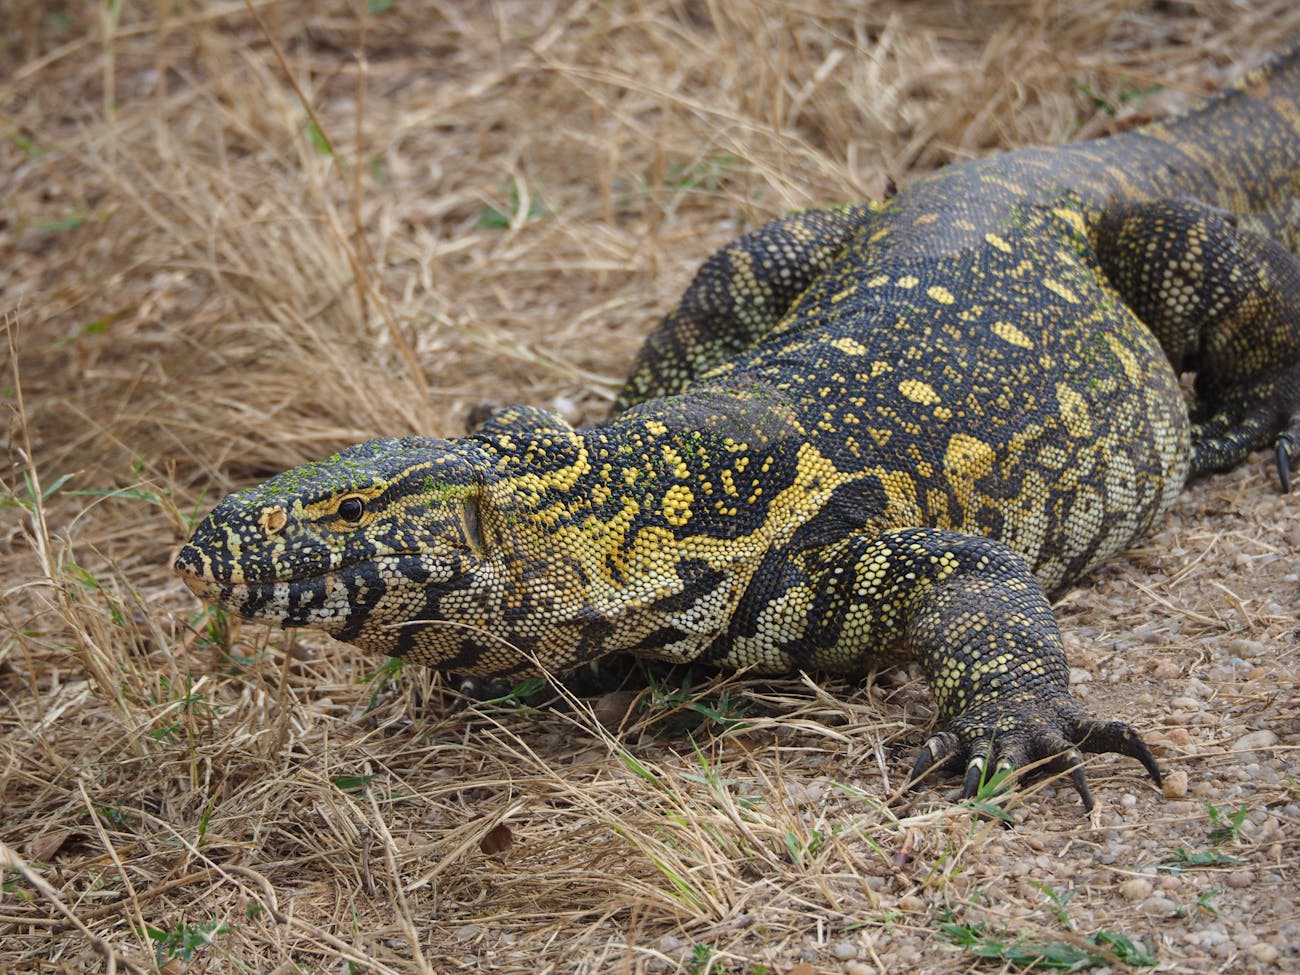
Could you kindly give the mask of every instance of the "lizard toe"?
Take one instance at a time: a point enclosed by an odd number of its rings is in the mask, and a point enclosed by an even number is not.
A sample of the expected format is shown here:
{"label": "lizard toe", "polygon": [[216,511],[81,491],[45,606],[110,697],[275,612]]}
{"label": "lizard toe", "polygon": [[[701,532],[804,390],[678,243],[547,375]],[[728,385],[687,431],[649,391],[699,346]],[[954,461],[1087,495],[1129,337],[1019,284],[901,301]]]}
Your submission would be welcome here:
{"label": "lizard toe", "polygon": [[1095,804],[1086,778],[1083,753],[1115,752],[1138,760],[1158,786],[1162,780],[1159,767],[1148,746],[1131,726],[1121,721],[1102,722],[1090,717],[1062,691],[1051,696],[1026,695],[1014,701],[990,701],[966,710],[952,719],[947,730],[933,736],[924,744],[907,780],[908,791],[934,773],[953,774],[963,771],[962,798],[975,797],[991,775],[1022,771],[1030,777],[1063,776],[1079,796],[1085,810],[1090,811]]}
{"label": "lizard toe", "polygon": [[928,739],[922,747],[906,780],[904,791],[911,791],[918,787],[921,782],[933,774],[944,775],[952,774],[961,769],[967,760],[968,750],[964,741],[958,736],[950,732],[941,732]]}
{"label": "lizard toe", "polygon": [[1033,778],[1061,775],[1066,776],[1080,797],[1086,810],[1091,810],[1093,802],[1084,771],[1082,756],[1071,741],[1052,728],[1037,728],[1028,734],[1013,734],[1001,740],[995,739],[973,747],[976,756],[968,766],[966,779],[963,785],[963,797],[974,796],[984,781],[987,765],[986,754],[994,757],[993,776],[1023,771]]}
{"label": "lizard toe", "polygon": [[1118,753],[1139,761],[1157,786],[1163,785],[1163,778],[1157,761],[1140,734],[1128,723],[1121,721],[1101,722],[1084,715],[1075,725],[1071,736],[1080,749],[1090,753]]}
{"label": "lizard toe", "polygon": [[1300,457],[1300,418],[1296,418],[1288,428],[1277,437],[1274,447],[1275,455],[1275,460],[1281,493],[1288,494],[1291,490],[1291,468]]}
{"label": "lizard toe", "polygon": [[962,788],[962,798],[971,798],[978,794],[982,785],[985,781],[988,764],[988,751],[976,751],[967,763]]}

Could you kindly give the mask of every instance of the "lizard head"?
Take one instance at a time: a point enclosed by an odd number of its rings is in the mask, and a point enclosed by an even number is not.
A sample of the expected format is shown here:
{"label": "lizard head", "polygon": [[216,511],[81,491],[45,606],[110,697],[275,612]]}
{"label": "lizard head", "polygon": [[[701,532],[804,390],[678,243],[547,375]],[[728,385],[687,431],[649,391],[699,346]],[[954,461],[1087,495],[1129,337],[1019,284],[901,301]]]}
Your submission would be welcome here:
{"label": "lizard head", "polygon": [[318,628],[344,640],[387,649],[382,632],[420,613],[420,594],[473,570],[483,547],[477,510],[486,466],[471,445],[462,442],[412,437],[376,439],[352,446],[324,461],[299,467],[223,499],[199,525],[174,562],[176,570],[197,596],[248,619]]}

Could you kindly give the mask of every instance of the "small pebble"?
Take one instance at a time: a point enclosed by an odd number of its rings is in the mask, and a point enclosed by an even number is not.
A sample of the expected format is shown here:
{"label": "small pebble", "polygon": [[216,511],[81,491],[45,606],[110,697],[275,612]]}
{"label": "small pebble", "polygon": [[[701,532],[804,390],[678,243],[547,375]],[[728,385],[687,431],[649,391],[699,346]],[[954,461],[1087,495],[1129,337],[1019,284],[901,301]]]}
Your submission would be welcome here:
{"label": "small pebble", "polygon": [[1171,916],[1177,911],[1177,906],[1171,899],[1160,896],[1152,896],[1142,901],[1139,908],[1146,914],[1154,916]]}
{"label": "small pebble", "polygon": [[1176,679],[1182,676],[1182,669],[1176,664],[1170,661],[1159,661],[1152,669],[1152,676],[1156,679],[1162,681],[1167,681]]}
{"label": "small pebble", "polygon": [[1133,901],[1143,900],[1151,895],[1153,891],[1153,884],[1145,878],[1135,877],[1123,882],[1120,886],[1120,893],[1126,900]]}
{"label": "small pebble", "polygon": [[1231,746],[1231,752],[1243,752],[1252,751],[1273,746],[1278,742],[1278,735],[1271,730],[1266,729],[1248,733],[1237,739]]}
{"label": "small pebble", "polygon": [[877,975],[876,969],[871,965],[858,961],[849,961],[845,967],[845,975]]}
{"label": "small pebble", "polygon": [[1266,942],[1257,942],[1247,949],[1248,953],[1261,963],[1270,964],[1276,962],[1280,956],[1279,950],[1271,944]]}
{"label": "small pebble", "polygon": [[831,950],[833,955],[840,961],[847,961],[856,959],[858,954],[858,950],[856,946],[849,942],[839,942],[834,945]]}
{"label": "small pebble", "polygon": [[1238,870],[1229,874],[1226,879],[1227,886],[1236,889],[1240,889],[1247,888],[1253,885],[1255,881],[1252,870]]}
{"label": "small pebble", "polygon": [[634,692],[628,691],[614,691],[605,693],[598,698],[594,707],[595,716],[602,726],[610,730],[618,730],[629,715],[638,695]]}
{"label": "small pebble", "polygon": [[1179,769],[1168,773],[1164,778],[1162,784],[1162,792],[1167,799],[1184,798],[1187,794],[1189,781],[1188,774],[1185,770]]}
{"label": "small pebble", "polygon": [[1230,940],[1226,940],[1216,944],[1211,949],[1210,953],[1217,958],[1224,960],[1231,958],[1238,953],[1238,948],[1234,941]]}
{"label": "small pebble", "polygon": [[922,956],[920,951],[915,947],[911,945],[901,945],[897,951],[897,957],[903,970],[907,970],[920,963]]}

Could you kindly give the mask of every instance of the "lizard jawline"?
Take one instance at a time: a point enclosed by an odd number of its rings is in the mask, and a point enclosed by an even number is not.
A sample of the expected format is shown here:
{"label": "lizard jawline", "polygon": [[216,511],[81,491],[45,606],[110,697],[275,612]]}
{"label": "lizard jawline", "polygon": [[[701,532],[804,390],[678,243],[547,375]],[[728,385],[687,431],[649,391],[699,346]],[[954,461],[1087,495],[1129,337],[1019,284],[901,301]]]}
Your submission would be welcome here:
{"label": "lizard jawline", "polygon": [[262,582],[226,582],[189,570],[178,570],[185,584],[200,599],[233,612],[244,619],[274,623],[283,627],[308,626],[330,633],[340,630],[347,624],[349,613],[349,590],[344,580],[345,570],[333,569],[317,574],[291,579]]}

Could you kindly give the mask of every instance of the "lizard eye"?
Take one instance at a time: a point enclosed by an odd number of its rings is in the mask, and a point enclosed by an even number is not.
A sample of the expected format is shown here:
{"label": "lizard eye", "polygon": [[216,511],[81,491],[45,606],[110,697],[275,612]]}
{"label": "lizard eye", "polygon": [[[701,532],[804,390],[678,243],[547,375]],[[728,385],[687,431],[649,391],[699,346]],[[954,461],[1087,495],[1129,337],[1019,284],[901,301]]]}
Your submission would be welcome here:
{"label": "lizard eye", "polygon": [[356,497],[347,497],[340,502],[337,510],[338,516],[347,522],[355,523],[361,520],[365,511],[365,504],[363,499]]}

